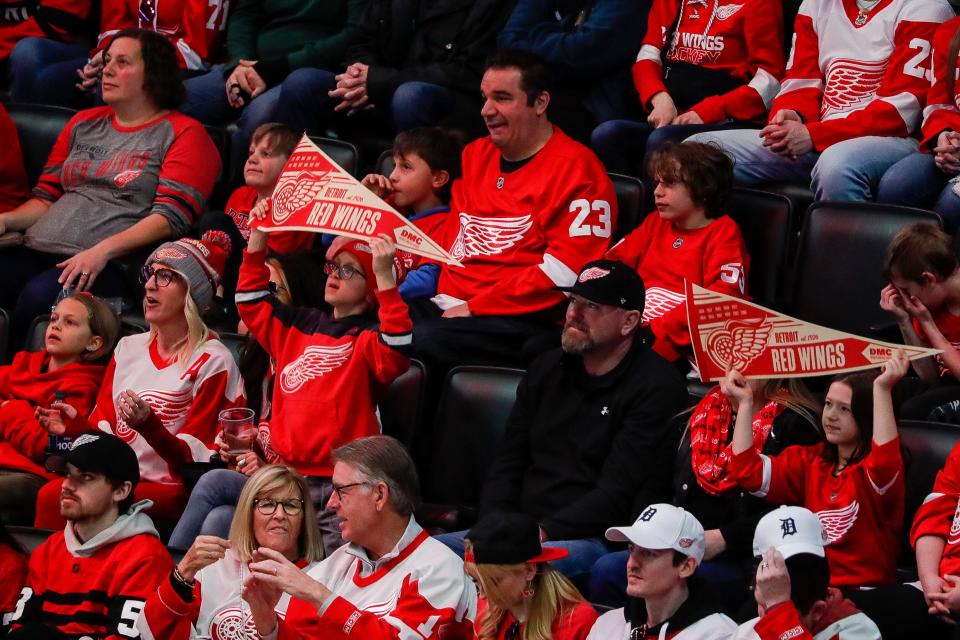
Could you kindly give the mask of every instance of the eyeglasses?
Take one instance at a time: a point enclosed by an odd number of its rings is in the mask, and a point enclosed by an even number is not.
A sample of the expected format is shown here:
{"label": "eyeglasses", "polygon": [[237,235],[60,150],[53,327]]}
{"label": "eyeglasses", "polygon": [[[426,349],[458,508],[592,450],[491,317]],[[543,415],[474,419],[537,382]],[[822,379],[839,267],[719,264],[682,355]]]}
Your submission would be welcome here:
{"label": "eyeglasses", "polygon": [[145,285],[149,282],[151,278],[156,278],[157,287],[166,287],[173,281],[176,274],[173,270],[166,268],[161,268],[155,269],[151,266],[146,264],[141,267],[139,274],[139,279],[141,284]]}
{"label": "eyeglasses", "polygon": [[270,516],[274,514],[278,506],[282,506],[283,510],[287,515],[294,516],[300,514],[303,509],[303,500],[299,499],[280,500],[270,499],[254,499],[254,505],[258,512],[266,516]]}
{"label": "eyeglasses", "polygon": [[335,274],[340,280],[349,280],[355,276],[366,277],[362,271],[348,265],[340,265],[331,261],[327,261],[324,266],[324,273],[329,276]]}
{"label": "eyeglasses", "polygon": [[288,292],[288,290],[285,286],[269,280],[268,285],[268,289],[272,294],[276,294],[282,291],[284,292]]}
{"label": "eyeglasses", "polygon": [[343,485],[339,485],[334,484],[333,489],[336,493],[340,501],[343,501],[344,498],[343,491],[350,488],[363,485],[369,485],[372,483],[366,482],[357,482]]}

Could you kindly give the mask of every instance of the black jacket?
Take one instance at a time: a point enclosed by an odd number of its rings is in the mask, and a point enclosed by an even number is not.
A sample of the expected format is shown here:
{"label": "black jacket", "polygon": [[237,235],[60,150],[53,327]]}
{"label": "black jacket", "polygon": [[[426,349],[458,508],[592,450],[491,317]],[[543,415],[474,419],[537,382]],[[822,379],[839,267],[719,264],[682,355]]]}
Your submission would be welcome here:
{"label": "black jacket", "polygon": [[431,83],[479,96],[479,86],[486,56],[496,48],[496,37],[506,20],[515,0],[372,0],[345,55],[344,63],[362,62],[369,65],[367,90],[370,102],[382,108],[388,108],[392,94],[403,82],[418,81]]}
{"label": "black jacket", "polygon": [[671,417],[681,410],[688,399],[684,382],[678,370],[651,350],[652,336],[642,329],[624,360],[611,372],[595,378],[584,371],[581,358],[555,349],[534,360],[518,389],[517,399],[496,459],[485,481],[481,510],[519,511],[537,518],[552,540],[602,536],[607,527],[631,522],[633,499],[643,495],[646,504],[668,500],[679,432],[671,426]]}
{"label": "black jacket", "polygon": [[[750,562],[752,558],[752,540],[757,523],[765,514],[777,506],[737,488],[719,496],[706,492],[697,482],[691,462],[690,435],[687,431],[682,439],[677,455],[673,504],[687,510],[697,518],[706,530],[719,529],[727,545],[723,557],[736,561]],[[817,428],[810,422],[792,410],[786,409],[775,419],[762,453],[769,456],[776,456],[790,445],[812,445],[821,441]],[[732,438],[733,428],[732,423],[728,432],[728,438]]]}

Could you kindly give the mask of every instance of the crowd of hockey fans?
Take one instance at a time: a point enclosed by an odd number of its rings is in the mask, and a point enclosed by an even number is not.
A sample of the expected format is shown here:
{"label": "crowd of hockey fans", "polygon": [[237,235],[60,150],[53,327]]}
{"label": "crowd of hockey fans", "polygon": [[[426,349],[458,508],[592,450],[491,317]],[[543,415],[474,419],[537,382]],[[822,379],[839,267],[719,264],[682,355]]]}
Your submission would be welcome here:
{"label": "crowd of hockey fans", "polygon": [[[954,237],[960,226],[960,17],[943,0],[0,0],[0,473],[0,636],[21,639],[245,639],[550,640],[960,638],[960,447],[949,453],[918,508],[907,508],[912,455],[900,437],[905,419],[933,422],[960,435],[960,260]],[[939,349],[939,355],[910,360],[898,349],[873,370],[815,378],[748,378],[732,367],[717,385],[697,385],[684,283],[746,300],[763,262],[750,260],[751,230],[730,204],[734,187],[774,190],[798,199],[908,205],[917,209],[870,266],[886,282],[875,298],[904,345]],[[302,135],[350,141],[362,150],[355,177],[460,263],[456,266],[399,250],[388,233],[359,239],[300,230],[269,231],[274,190]],[[422,505],[419,479],[439,464],[431,425],[447,372],[464,363],[523,372],[490,459],[472,481],[482,489],[474,509],[444,520]],[[415,362],[424,372],[415,434],[384,435],[390,393]],[[19,119],[64,123],[51,147]],[[617,184],[639,187],[639,220],[627,215]],[[47,160],[32,179],[28,157]]]}

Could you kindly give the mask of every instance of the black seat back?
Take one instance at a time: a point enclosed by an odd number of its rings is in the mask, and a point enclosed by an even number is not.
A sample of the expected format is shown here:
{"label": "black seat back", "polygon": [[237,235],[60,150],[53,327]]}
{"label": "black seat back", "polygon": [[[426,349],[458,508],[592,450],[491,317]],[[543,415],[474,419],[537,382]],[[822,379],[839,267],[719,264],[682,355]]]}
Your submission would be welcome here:
{"label": "black seat back", "polygon": [[240,360],[240,356],[242,348],[247,341],[247,336],[242,334],[223,332],[218,332],[219,340],[227,347],[234,359],[235,363],[239,366]]}
{"label": "black seat back", "polygon": [[382,430],[385,435],[393,436],[406,446],[408,450],[412,450],[416,433],[422,419],[426,382],[426,367],[420,360],[411,360],[409,369],[399,377],[388,387],[386,396],[379,405]]}
{"label": "black seat back", "polygon": [[230,195],[231,187],[230,163],[231,159],[231,137],[225,129],[216,126],[206,125],[205,129],[216,147],[221,161],[221,168],[212,192],[206,204],[206,209],[219,211],[223,210]]}
{"label": "black seat back", "polygon": [[395,167],[392,149],[387,149],[381,153],[378,159],[376,167],[376,172],[381,175],[389,177]]}
{"label": "black seat back", "polygon": [[516,391],[524,372],[518,369],[478,366],[459,366],[450,371],[443,386],[435,420],[434,433],[437,442],[431,462],[424,494],[427,501],[459,506],[478,503],[484,478],[496,455],[497,448],[516,398]]}
{"label": "black seat back", "polygon": [[76,111],[63,107],[48,105],[10,103],[5,106],[16,126],[23,156],[25,168],[30,186],[35,185],[39,177],[59,134],[70,119],[75,115]]}
{"label": "black seat back", "polygon": [[360,166],[359,152],[356,146],[349,142],[335,139],[314,136],[310,136],[310,140],[315,144],[335,162],[347,172],[356,177]]}
{"label": "black seat back", "polygon": [[806,321],[861,335],[868,334],[871,327],[889,322],[891,317],[879,307],[880,290],[885,286],[881,273],[882,258],[889,243],[902,228],[915,222],[926,222],[943,228],[939,215],[925,210],[872,203],[832,202],[818,202],[811,206],[803,221],[788,307],[790,313]]}
{"label": "black seat back", "polygon": [[25,526],[7,525],[7,530],[28,555],[30,554],[51,535],[57,531],[54,530],[37,528]]}
{"label": "black seat back", "polygon": [[915,513],[927,496],[932,490],[937,473],[943,468],[948,456],[960,439],[960,426],[931,422],[902,420],[898,423],[901,441],[905,451],[905,477],[906,489],[904,511],[904,545],[901,564],[908,564],[910,551],[909,544],[909,532]]}
{"label": "black seat back", "polygon": [[614,186],[616,192],[618,208],[617,224],[614,230],[611,245],[625,236],[638,227],[643,219],[644,185],[638,178],[610,172],[609,176]]}
{"label": "black seat back", "polygon": [[780,286],[783,281],[793,232],[795,227],[793,211],[789,200],[784,196],[750,189],[736,188],[731,193],[726,212],[740,227],[750,258],[750,265],[748,277],[748,291],[754,301],[764,306],[775,307],[779,301]]}

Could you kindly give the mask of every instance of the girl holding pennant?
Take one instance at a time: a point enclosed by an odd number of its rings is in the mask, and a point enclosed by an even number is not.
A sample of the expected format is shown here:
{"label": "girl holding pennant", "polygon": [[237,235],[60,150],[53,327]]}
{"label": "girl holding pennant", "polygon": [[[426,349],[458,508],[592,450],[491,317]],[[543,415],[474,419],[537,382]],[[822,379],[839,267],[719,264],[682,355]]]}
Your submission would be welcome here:
{"label": "girl holding pennant", "polygon": [[[272,447],[281,459],[307,477],[327,553],[341,544],[340,527],[332,511],[324,508],[332,492],[332,450],[362,436],[380,434],[375,407],[390,383],[409,368],[409,360],[394,349],[412,342],[412,321],[396,287],[405,270],[396,256],[396,247],[386,234],[364,241],[352,240],[344,244],[325,265],[327,277],[323,299],[334,309],[329,313],[313,309],[295,308],[280,302],[269,286],[269,271],[265,263],[267,234],[254,227],[243,259],[236,298],[241,320],[276,363],[270,427]],[[259,221],[266,217],[267,205],[253,208],[250,218]]]}
{"label": "girl holding pennant", "polygon": [[894,583],[899,531],[903,522],[904,468],[891,391],[909,368],[909,361],[899,349],[877,375],[870,373],[845,374],[834,379],[827,391],[822,416],[824,441],[817,445],[789,447],[778,456],[765,456],[756,451],[752,426],[753,392],[739,371],[732,369],[720,383],[722,392],[739,406],[732,442],[732,475],[741,487],[773,503],[805,506],[816,514],[824,526],[832,586],[850,588],[884,585]]}

